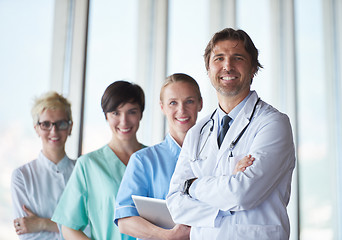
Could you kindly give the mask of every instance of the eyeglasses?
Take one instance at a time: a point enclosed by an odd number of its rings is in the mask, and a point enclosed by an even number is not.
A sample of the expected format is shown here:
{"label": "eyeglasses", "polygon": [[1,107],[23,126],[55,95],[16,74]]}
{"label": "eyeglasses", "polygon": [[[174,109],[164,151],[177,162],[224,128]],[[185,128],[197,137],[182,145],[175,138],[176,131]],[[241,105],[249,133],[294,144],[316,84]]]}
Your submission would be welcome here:
{"label": "eyeglasses", "polygon": [[59,120],[61,121],[53,122],[47,121],[39,122],[38,120],[37,124],[41,127],[40,128],[45,131],[50,131],[54,125],[57,131],[58,130],[67,130],[71,124],[71,123],[70,119],[69,121],[63,120]]}

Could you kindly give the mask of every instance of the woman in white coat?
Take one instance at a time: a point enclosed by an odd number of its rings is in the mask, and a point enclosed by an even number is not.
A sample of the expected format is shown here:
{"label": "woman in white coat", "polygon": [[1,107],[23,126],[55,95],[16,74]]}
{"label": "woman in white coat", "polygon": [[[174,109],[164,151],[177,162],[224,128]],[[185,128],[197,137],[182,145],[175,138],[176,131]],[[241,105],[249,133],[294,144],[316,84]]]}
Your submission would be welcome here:
{"label": "woman in white coat", "polygon": [[49,92],[36,99],[31,111],[35,130],[42,142],[42,149],[37,158],[31,162],[27,163],[13,171],[11,185],[13,206],[15,215],[14,224],[15,230],[20,239],[62,239],[56,223],[52,222],[51,218],[59,199],[74,168],[75,162],[67,157],[65,150],[65,143],[72,130],[72,124],[71,106],[67,99],[55,92]]}

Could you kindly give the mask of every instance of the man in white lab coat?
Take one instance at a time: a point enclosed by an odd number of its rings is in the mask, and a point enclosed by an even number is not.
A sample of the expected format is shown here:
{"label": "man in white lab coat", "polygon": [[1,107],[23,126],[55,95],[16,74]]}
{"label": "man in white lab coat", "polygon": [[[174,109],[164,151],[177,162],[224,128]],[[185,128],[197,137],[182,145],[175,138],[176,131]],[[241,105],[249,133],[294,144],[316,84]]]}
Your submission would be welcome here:
{"label": "man in white lab coat", "polygon": [[[214,112],[200,121],[187,133],[171,183],[167,201],[171,214],[175,222],[191,226],[190,239],[200,240],[217,239],[266,240],[289,239],[290,227],[286,208],[289,201],[292,173],[295,166],[295,153],[291,126],[288,117],[260,99],[255,91],[250,91],[250,86],[255,75],[261,66],[258,60],[258,51],[249,36],[244,31],[227,28],[215,34],[208,44],[204,56],[209,78],[217,93],[219,106]],[[252,155],[255,159],[252,165],[243,172],[232,175],[234,167],[238,160],[248,155]],[[228,120],[229,128],[221,143],[218,137],[226,126],[220,124],[225,115],[229,116]]]}

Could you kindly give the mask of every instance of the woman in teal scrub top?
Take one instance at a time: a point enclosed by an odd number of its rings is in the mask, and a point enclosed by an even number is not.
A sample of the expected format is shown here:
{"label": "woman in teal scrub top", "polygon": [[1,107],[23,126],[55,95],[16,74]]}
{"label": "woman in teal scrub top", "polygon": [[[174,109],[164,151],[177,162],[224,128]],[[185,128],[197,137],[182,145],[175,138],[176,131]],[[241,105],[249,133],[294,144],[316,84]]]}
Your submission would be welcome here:
{"label": "woman in teal scrub top", "polygon": [[62,233],[65,239],[88,239],[82,231],[89,223],[91,232],[91,239],[111,239],[115,240],[124,239],[135,239],[120,233],[118,227],[113,223],[114,215],[114,207],[116,199],[116,195],[131,154],[144,147],[137,139],[136,135],[144,108],[144,94],[142,89],[138,85],[123,81],[117,81],[108,86],[103,95],[101,105],[107,121],[112,132],[112,138],[108,144],[97,150],[80,157],[77,161],[75,168],[54,213],[52,220],[62,225]]}

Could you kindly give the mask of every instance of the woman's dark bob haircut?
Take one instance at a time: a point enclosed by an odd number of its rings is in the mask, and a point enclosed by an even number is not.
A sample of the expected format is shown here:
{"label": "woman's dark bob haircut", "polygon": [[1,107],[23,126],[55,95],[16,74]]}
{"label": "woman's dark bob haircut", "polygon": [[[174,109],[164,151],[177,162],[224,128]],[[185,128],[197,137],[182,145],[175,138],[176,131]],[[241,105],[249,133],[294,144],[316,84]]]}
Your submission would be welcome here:
{"label": "woman's dark bob haircut", "polygon": [[142,89],[139,85],[125,81],[116,81],[109,85],[106,89],[102,97],[101,102],[101,106],[106,118],[106,113],[116,111],[118,107],[127,103],[136,103],[139,105],[141,113],[141,117],[144,110],[145,104],[145,98],[144,93]]}

